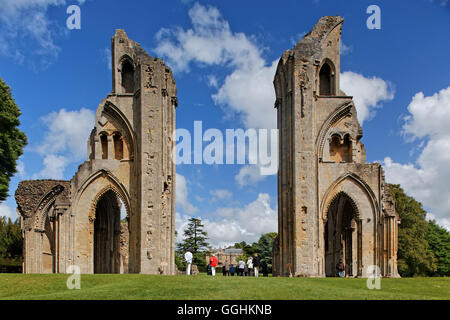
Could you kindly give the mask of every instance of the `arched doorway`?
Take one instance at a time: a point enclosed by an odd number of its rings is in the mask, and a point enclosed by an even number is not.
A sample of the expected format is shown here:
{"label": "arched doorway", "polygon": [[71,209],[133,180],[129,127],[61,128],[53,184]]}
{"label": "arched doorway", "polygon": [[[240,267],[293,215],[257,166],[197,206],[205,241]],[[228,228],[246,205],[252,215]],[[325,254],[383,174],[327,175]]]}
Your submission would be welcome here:
{"label": "arched doorway", "polygon": [[94,232],[94,273],[120,273],[120,228],[121,206],[118,198],[114,191],[109,190],[101,196],[96,205],[95,211]]}
{"label": "arched doorway", "polygon": [[360,249],[360,244],[361,238],[359,232],[360,228],[357,208],[353,200],[345,192],[340,192],[332,200],[328,208],[324,231],[325,255],[325,272],[326,276],[336,276],[336,265],[341,258],[345,265],[345,276],[355,276],[359,273]]}

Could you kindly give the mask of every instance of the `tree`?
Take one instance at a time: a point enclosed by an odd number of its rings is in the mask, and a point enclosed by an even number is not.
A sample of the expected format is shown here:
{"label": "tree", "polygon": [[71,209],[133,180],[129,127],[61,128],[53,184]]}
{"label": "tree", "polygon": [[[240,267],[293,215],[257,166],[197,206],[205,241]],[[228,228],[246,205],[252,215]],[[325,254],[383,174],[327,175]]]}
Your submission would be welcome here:
{"label": "tree", "polygon": [[19,117],[21,113],[12,96],[9,88],[4,81],[0,77],[0,201],[4,201],[8,197],[9,183],[12,176],[17,172],[16,167],[16,163],[18,159],[23,153],[23,149],[27,143],[26,135],[17,128],[20,124]]}
{"label": "tree", "polygon": [[0,258],[11,259],[17,259],[22,257],[22,252],[23,240],[20,225],[19,218],[14,222],[9,218],[4,217],[0,217]]}
{"label": "tree", "polygon": [[184,238],[183,242],[178,244],[177,248],[178,254],[183,257],[186,251],[190,251],[193,255],[193,264],[200,266],[205,265],[205,258],[209,245],[207,241],[207,232],[203,230],[204,226],[201,221],[201,219],[194,218],[190,218],[187,228],[184,231]]}
{"label": "tree", "polygon": [[246,258],[245,259],[250,256],[254,256],[252,255],[255,253],[255,249],[253,246],[253,245],[248,244],[244,241],[237,243],[234,244],[234,248],[241,249],[242,249],[244,254],[242,255]]}
{"label": "tree", "polygon": [[437,269],[435,275],[444,276],[450,276],[450,233],[445,229],[436,224],[434,220],[428,222],[428,228],[426,237],[431,250],[436,259]]}
{"label": "tree", "polygon": [[436,272],[437,268],[433,254],[427,240],[428,222],[425,220],[426,216],[426,212],[422,207],[422,205],[413,198],[406,195],[400,185],[389,185],[392,194],[395,201],[396,210],[399,215],[401,222],[399,226],[398,237],[398,270],[400,275],[404,277],[410,277],[420,275],[428,275]]}
{"label": "tree", "polygon": [[260,256],[261,260],[263,260],[267,263],[269,271],[271,271],[272,265],[272,251],[273,243],[277,235],[277,233],[276,232],[273,232],[269,233],[263,234],[257,242],[253,244],[254,251]]}

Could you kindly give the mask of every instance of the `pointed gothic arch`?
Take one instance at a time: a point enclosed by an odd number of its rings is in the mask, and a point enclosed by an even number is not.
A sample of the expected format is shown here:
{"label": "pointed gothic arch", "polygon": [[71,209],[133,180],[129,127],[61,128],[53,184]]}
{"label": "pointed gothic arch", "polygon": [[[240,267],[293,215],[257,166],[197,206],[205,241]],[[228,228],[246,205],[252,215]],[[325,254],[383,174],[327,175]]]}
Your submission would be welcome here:
{"label": "pointed gothic arch", "polygon": [[361,274],[361,258],[362,246],[360,245],[362,240],[359,210],[358,206],[353,198],[346,191],[340,191],[332,198],[326,211],[326,219],[324,222],[324,233],[323,237],[324,245],[324,264],[325,268],[324,272],[326,276],[336,276],[336,272],[335,267],[338,261],[343,261],[345,268],[345,275],[351,277]]}
{"label": "pointed gothic arch", "polygon": [[327,58],[323,60],[319,69],[319,78],[318,76],[319,81],[318,85],[320,86],[318,91],[320,96],[331,96],[336,95],[336,71],[334,63],[329,59]]}
{"label": "pointed gothic arch", "polygon": [[[130,207],[131,200],[128,192],[124,186],[117,177],[116,177],[110,172],[104,169],[101,169],[96,172],[86,179],[83,184],[79,187],[79,191],[75,199],[75,203],[78,204],[81,197],[85,194],[87,190],[97,179],[102,178],[108,182],[101,182],[102,187],[100,189],[105,192],[111,189],[115,192],[120,199],[124,202],[128,215],[130,215],[131,211],[131,205]],[[97,192],[95,196],[91,202],[91,211],[88,217],[93,217],[92,212],[92,204],[95,198],[98,200],[98,196],[102,193]]]}
{"label": "pointed gothic arch", "polygon": [[129,159],[133,160],[136,153],[136,148],[135,135],[132,127],[128,119],[119,108],[110,101],[106,101],[103,106],[102,114],[114,121],[123,138],[125,143],[127,144],[127,148],[129,153]]}
{"label": "pointed gothic arch", "polygon": [[122,90],[126,93],[134,93],[135,89],[135,69],[133,61],[128,55],[124,55],[120,60],[120,66],[121,82]]}
{"label": "pointed gothic arch", "polygon": [[61,185],[57,185],[52,188],[49,192],[42,197],[39,203],[35,209],[36,214],[34,224],[34,230],[38,232],[45,232],[45,226],[48,215],[49,208],[54,204],[57,196],[64,191],[65,187]]}
{"label": "pointed gothic arch", "polygon": [[321,127],[317,136],[315,144],[316,154],[318,155],[319,161],[323,158],[323,153],[325,144],[330,133],[332,126],[342,119],[346,117],[350,117],[353,115],[352,110],[354,106],[352,101],[344,103],[338,108],[333,112],[330,115],[323,123]]}
{"label": "pointed gothic arch", "polygon": [[[342,192],[345,188],[345,186],[343,187],[344,182],[350,182],[359,187],[364,195],[366,196],[373,211],[373,219],[376,221],[379,217],[375,214],[379,211],[379,207],[376,195],[367,183],[357,175],[353,173],[346,173],[337,179],[329,186],[327,190],[324,194],[320,206],[320,211],[322,214],[322,219],[326,221],[326,212],[331,202],[338,192]],[[362,210],[358,209],[358,213],[362,214]],[[347,192],[350,194],[352,192]]]}

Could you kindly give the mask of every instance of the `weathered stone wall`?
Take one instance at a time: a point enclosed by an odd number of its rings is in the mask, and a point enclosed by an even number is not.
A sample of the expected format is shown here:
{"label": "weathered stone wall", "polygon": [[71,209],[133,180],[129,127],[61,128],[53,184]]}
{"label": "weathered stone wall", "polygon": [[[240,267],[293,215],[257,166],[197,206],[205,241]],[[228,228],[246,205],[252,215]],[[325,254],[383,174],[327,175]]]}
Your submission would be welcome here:
{"label": "weathered stone wall", "polygon": [[[175,165],[171,158],[174,145],[172,138],[175,127],[175,109],[177,105],[176,86],[171,70],[161,59],[150,57],[139,44],[128,38],[124,30],[117,30],[112,40],[112,69],[113,89],[97,108],[94,127],[88,139],[87,161],[81,164],[70,182],[64,181],[64,205],[36,210],[36,204],[44,198],[52,182],[39,183],[35,182],[24,183],[16,197],[25,232],[25,261],[27,273],[46,272],[66,272],[67,266],[74,265],[80,267],[82,273],[92,273],[96,270],[108,270],[117,273],[116,259],[106,259],[108,255],[93,251],[101,237],[96,237],[95,222],[97,217],[98,203],[108,194],[116,203],[120,200],[124,205],[127,213],[128,231],[120,230],[122,236],[120,272],[159,274],[175,274],[174,253]],[[36,219],[47,219],[55,210],[59,210],[56,221],[51,225],[41,227],[38,233],[26,226],[39,223]],[[98,255],[104,256],[105,263],[115,264],[104,268],[94,268],[102,259]],[[29,183],[37,185],[38,189],[26,195],[26,191]],[[59,198],[50,192],[47,200],[57,203]],[[125,231],[129,234],[125,250]],[[107,221],[106,232],[117,232],[109,229]]]}
{"label": "weathered stone wall", "polygon": [[70,182],[58,180],[37,180],[33,181],[21,181],[15,193],[15,198],[18,206],[17,211],[21,219],[21,226],[24,238],[23,252],[24,258],[23,273],[53,273],[60,271],[60,262],[64,260],[64,256],[58,250],[61,245],[62,236],[61,231],[66,222],[67,210],[70,205]]}
{"label": "weathered stone wall", "polygon": [[[345,234],[353,230],[352,238],[347,235],[347,246],[343,252],[344,256],[352,257],[354,275],[364,276],[364,270],[370,265],[384,266],[386,259],[380,239],[384,237],[389,244],[389,248],[394,248],[397,240],[393,232],[396,227],[389,227],[390,238],[385,238],[384,224],[381,210],[383,199],[381,188],[384,183],[380,164],[366,164],[365,155],[365,148],[361,141],[362,129],[358,122],[355,107],[351,97],[345,95],[339,88],[340,66],[340,41],[343,19],[336,17],[322,17],[311,31],[291,50],[286,51],[281,57],[274,81],[279,133],[279,160],[278,187],[279,229],[274,256],[275,274],[288,275],[291,271],[297,276],[324,276],[326,263],[325,250],[325,229],[327,225],[327,212],[329,204],[338,195],[347,195],[355,207],[352,216],[352,225],[345,226]],[[391,271],[382,275],[392,275],[396,273],[396,258],[390,258]],[[389,225],[395,226],[399,218],[395,214]],[[321,90],[322,84],[326,90]]]}
{"label": "weathered stone wall", "polygon": [[126,222],[122,222],[120,226],[120,248],[121,272],[119,273],[128,273],[128,269],[129,249],[129,232],[128,225]]}

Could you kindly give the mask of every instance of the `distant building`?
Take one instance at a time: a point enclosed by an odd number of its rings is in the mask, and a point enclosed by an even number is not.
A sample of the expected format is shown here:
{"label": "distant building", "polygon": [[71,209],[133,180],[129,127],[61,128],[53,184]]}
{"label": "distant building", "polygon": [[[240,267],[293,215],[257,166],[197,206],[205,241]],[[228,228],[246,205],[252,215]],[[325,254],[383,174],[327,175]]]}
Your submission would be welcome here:
{"label": "distant building", "polygon": [[226,260],[227,261],[231,264],[232,264],[236,265],[238,261],[237,258],[242,255],[243,255],[243,250],[241,249],[236,248],[232,247],[233,248],[221,249],[223,248],[215,249],[211,249],[207,255],[206,256],[206,262],[208,265],[209,261],[209,260],[212,256],[212,254],[215,254],[218,260],[218,265],[224,265]]}

